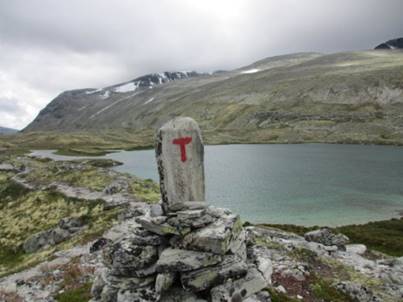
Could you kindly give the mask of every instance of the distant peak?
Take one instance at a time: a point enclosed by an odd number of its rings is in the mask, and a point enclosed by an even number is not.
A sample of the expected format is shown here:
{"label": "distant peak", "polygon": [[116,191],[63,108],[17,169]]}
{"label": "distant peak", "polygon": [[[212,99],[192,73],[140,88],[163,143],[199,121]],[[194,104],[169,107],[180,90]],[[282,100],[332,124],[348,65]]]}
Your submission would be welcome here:
{"label": "distant peak", "polygon": [[403,49],[403,38],[395,38],[397,39],[393,39],[380,44],[374,48],[377,49]]}

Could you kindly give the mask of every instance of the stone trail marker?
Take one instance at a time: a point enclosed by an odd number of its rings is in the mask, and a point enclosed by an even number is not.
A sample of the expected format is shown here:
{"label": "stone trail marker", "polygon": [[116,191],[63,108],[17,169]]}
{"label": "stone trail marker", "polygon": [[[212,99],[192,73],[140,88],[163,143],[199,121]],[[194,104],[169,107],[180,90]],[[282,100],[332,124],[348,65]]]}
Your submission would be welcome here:
{"label": "stone trail marker", "polygon": [[160,187],[164,209],[166,210],[171,206],[177,203],[196,201],[205,201],[204,157],[204,147],[199,126],[194,120],[188,117],[178,117],[168,122],[159,129],[157,133],[156,146],[156,156],[160,180]]}

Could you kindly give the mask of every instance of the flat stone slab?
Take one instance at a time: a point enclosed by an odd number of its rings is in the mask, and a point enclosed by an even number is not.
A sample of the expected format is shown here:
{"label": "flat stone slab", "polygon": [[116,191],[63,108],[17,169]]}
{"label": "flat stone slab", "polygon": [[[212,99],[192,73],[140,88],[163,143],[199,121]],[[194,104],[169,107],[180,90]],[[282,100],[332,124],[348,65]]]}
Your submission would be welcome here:
{"label": "flat stone slab", "polygon": [[167,248],[162,252],[158,261],[157,262],[157,270],[163,272],[181,272],[195,270],[200,268],[207,267],[214,265],[222,261],[222,257],[221,256],[211,253],[179,249]]}
{"label": "flat stone slab", "polygon": [[178,244],[184,248],[209,252],[223,255],[227,253],[231,246],[232,240],[235,240],[238,236],[242,229],[242,224],[239,216],[231,214],[223,217],[203,228],[194,231],[186,235]]}
{"label": "flat stone slab", "polygon": [[212,267],[204,268],[187,272],[181,273],[181,282],[185,289],[189,289],[196,292],[203,291],[223,282],[229,278],[235,278],[235,279],[243,277],[247,272],[248,268],[247,264],[234,255],[230,255],[228,256],[224,256],[224,260],[220,263]]}
{"label": "flat stone slab", "polygon": [[140,224],[143,228],[151,232],[162,236],[171,234],[176,235],[184,235],[190,232],[192,230],[188,227],[184,226],[177,225],[179,226],[173,226],[167,223],[167,217],[163,216],[158,216],[156,217],[140,217],[136,218],[136,222]]}
{"label": "flat stone slab", "polygon": [[243,278],[234,281],[230,280],[225,283],[225,284],[214,287],[211,291],[211,302],[234,301],[243,301],[243,300],[267,287],[267,283],[264,279],[260,272],[256,268],[252,267],[248,271],[247,275]]}
{"label": "flat stone slab", "polygon": [[173,226],[184,226],[192,228],[199,228],[207,225],[215,221],[216,218],[207,213],[205,209],[198,209],[196,210],[187,210],[179,211],[172,213],[170,213],[170,217],[168,218],[167,223]]}
{"label": "flat stone slab", "polygon": [[166,209],[176,203],[192,201],[205,201],[204,160],[204,147],[199,126],[193,119],[186,117],[178,117],[168,122],[158,130],[156,142],[156,156],[160,180],[160,186],[163,204]]}
{"label": "flat stone slab", "polygon": [[194,210],[203,209],[207,207],[207,203],[204,201],[186,201],[184,202],[176,202],[172,204],[167,205],[167,208],[169,212],[183,211],[186,210]]}

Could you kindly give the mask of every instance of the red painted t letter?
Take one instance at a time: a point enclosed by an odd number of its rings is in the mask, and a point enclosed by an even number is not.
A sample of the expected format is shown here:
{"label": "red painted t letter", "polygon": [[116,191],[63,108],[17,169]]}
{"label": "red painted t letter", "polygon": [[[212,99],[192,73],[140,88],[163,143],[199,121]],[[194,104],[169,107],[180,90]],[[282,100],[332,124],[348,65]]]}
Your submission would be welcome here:
{"label": "red painted t letter", "polygon": [[192,137],[184,137],[182,138],[178,138],[173,140],[173,144],[176,144],[180,146],[181,158],[182,162],[184,162],[187,160],[186,153],[186,145],[190,143],[192,141]]}

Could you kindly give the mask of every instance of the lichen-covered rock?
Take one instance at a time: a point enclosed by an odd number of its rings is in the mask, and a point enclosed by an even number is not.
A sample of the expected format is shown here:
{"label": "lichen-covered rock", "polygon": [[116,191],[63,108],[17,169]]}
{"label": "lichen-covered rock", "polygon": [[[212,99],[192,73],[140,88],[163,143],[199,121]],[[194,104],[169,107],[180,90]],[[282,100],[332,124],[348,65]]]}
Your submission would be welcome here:
{"label": "lichen-covered rock", "polygon": [[203,291],[219,284],[220,284],[229,278],[234,278],[236,279],[244,276],[247,272],[248,268],[247,264],[234,255],[230,255],[228,256],[224,256],[224,260],[220,263],[214,266],[191,271],[187,272],[181,274],[181,280],[182,284],[185,288],[196,292]]}
{"label": "lichen-covered rock", "polygon": [[167,217],[163,216],[159,216],[157,217],[138,217],[136,220],[143,228],[153,233],[160,235],[167,235],[171,234],[178,235],[184,235],[190,232],[192,230],[188,227],[184,226],[177,225],[179,226],[173,226],[165,222],[167,221]]}
{"label": "lichen-covered rock", "polygon": [[266,291],[261,291],[251,296],[244,300],[242,301],[245,302],[272,302],[270,294]]}
{"label": "lichen-covered rock", "polygon": [[267,284],[262,275],[255,267],[250,267],[248,271],[247,275],[240,279],[234,281],[230,279],[225,284],[214,287],[211,291],[211,302],[234,301],[241,301],[265,288],[266,288]]}
{"label": "lichen-covered rock", "polygon": [[65,217],[67,218],[63,218],[59,221],[58,226],[63,229],[67,230],[70,232],[75,232],[79,230],[84,224],[84,222],[82,218],[78,217]]}
{"label": "lichen-covered rock", "polygon": [[273,271],[273,265],[271,260],[270,257],[271,256],[267,249],[258,246],[254,246],[248,249],[248,259],[253,263],[254,263],[257,269],[262,275],[265,280],[266,280],[267,284],[271,284],[271,278]]}
{"label": "lichen-covered rock", "polygon": [[359,284],[354,283],[349,281],[344,281],[337,284],[336,283],[336,288],[349,296],[354,300],[362,302],[381,302],[381,300],[368,289],[365,287]]}
{"label": "lichen-covered rock", "polygon": [[335,234],[331,229],[327,228],[320,228],[322,229],[312,231],[305,234],[304,237],[307,241],[311,241],[320,243],[326,246],[336,246],[340,248],[344,248],[347,243],[349,242],[349,238],[346,236],[342,234]]}
{"label": "lichen-covered rock", "polygon": [[136,228],[130,236],[131,239],[134,244],[139,245],[148,245],[159,246],[164,244],[165,242],[164,237],[155,234],[151,232],[141,228]]}
{"label": "lichen-covered rock", "polygon": [[155,291],[158,296],[162,296],[160,295],[165,292],[171,288],[175,280],[176,273],[159,273],[156,278],[155,285]]}
{"label": "lichen-covered rock", "polygon": [[199,298],[197,295],[191,292],[181,289],[183,288],[176,287],[167,292],[161,297],[160,302],[207,302],[207,300]]}
{"label": "lichen-covered rock", "polygon": [[156,246],[148,245],[138,245],[129,237],[108,246],[103,251],[103,256],[104,262],[112,271],[112,275],[131,276],[138,276],[137,271],[147,267],[155,263],[158,258],[158,249]]}
{"label": "lichen-covered rock", "polygon": [[37,251],[45,247],[52,246],[57,244],[71,237],[71,233],[67,230],[63,229],[57,226],[56,228],[41,232],[35,234],[27,239],[23,244],[23,248],[26,253],[32,253]]}
{"label": "lichen-covered rock", "polygon": [[218,263],[222,260],[222,256],[211,253],[179,249],[167,248],[162,253],[157,263],[157,267],[158,271],[163,272],[181,272],[194,270],[205,267],[214,265]]}
{"label": "lichen-covered rock", "polygon": [[170,217],[168,218],[167,223],[173,226],[178,227],[178,226],[194,228],[200,228],[209,224],[216,220],[216,218],[212,216],[203,209],[198,209],[194,210],[188,210],[178,211],[174,213],[170,213]]}
{"label": "lichen-covered rock", "polygon": [[153,287],[146,287],[142,288],[132,288],[120,289],[117,294],[117,297],[116,302],[152,302],[157,301],[157,297]]}
{"label": "lichen-covered rock", "polygon": [[194,231],[185,236],[179,244],[184,248],[205,251],[223,255],[227,253],[231,245],[232,240],[236,239],[242,229],[242,225],[239,216],[231,214],[222,217],[203,228]]}

